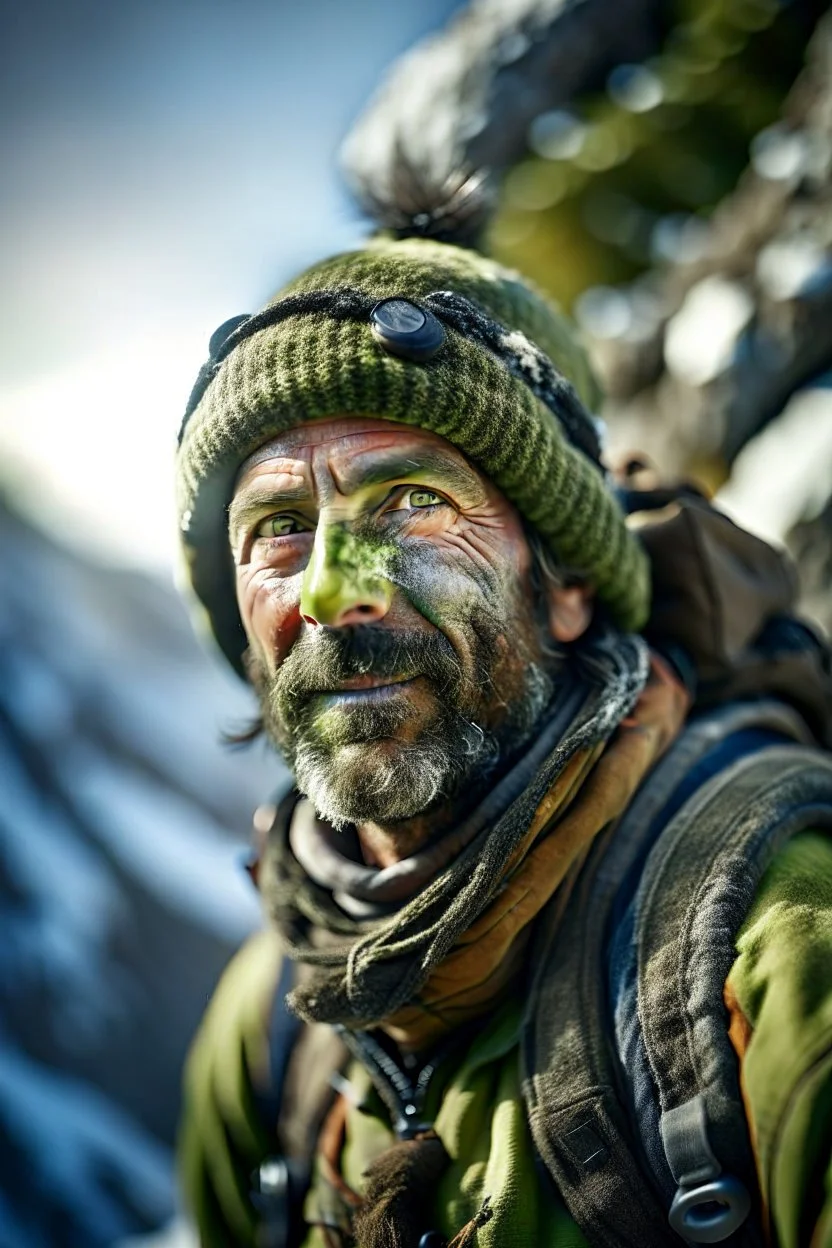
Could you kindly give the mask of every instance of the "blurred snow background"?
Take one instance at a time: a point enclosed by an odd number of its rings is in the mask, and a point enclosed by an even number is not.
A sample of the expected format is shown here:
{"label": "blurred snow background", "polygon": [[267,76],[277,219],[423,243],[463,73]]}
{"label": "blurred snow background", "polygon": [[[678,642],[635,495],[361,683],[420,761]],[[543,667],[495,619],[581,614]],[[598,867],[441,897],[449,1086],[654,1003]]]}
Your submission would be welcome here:
{"label": "blurred snow background", "polygon": [[361,226],[336,178],[333,155],[348,123],[391,59],[450,12],[449,0],[398,7],[380,3],[154,0],[113,5],[98,0],[36,0],[25,6],[4,5],[0,75],[3,226],[0,249],[0,857],[0,1248],[102,1248],[166,1224],[176,1211],[172,1158],[182,1057],[215,981],[229,955],[258,920],[256,897],[241,865],[254,809],[283,783],[281,767],[266,751],[232,752],[220,743],[221,732],[243,725],[254,708],[240,682],[198,646],[174,587],[173,448],[184,404],[214,326],[233,313],[257,306],[297,267],[360,239]]}
{"label": "blurred snow background", "polygon": [[428,32],[441,31],[392,73],[385,108],[396,98],[400,71],[439,107],[470,109],[470,150],[482,142],[482,107],[507,119],[492,164],[507,171],[491,238],[495,254],[531,274],[577,316],[605,383],[611,450],[646,449],[666,473],[695,475],[745,524],[790,546],[800,565],[807,611],[832,624],[832,28],[823,3],[756,0],[489,0],[404,3],[328,0],[147,0],[143,3],[35,0],[23,7],[3,3],[0,351],[0,1248],[103,1248],[167,1225],[165,1245],[185,1246],[189,1230],[176,1214],[172,1159],[181,1058],[222,964],[259,916],[241,861],[253,809],[284,782],[279,764],[265,752],[230,753],[219,739],[253,710],[245,689],[196,643],[173,584],[172,450],[182,408],[214,327],[232,314],[253,309],[303,264],[361,240],[363,225],[338,180],[334,152],[388,65]]}

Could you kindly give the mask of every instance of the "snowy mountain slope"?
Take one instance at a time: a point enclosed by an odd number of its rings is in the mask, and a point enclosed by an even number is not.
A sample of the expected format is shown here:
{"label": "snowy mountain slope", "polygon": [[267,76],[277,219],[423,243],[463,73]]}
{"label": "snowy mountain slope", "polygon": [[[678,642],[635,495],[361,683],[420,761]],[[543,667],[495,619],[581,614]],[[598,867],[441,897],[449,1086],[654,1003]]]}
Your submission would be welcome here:
{"label": "snowy mountain slope", "polygon": [[140,573],[107,569],[63,549],[0,506],[0,1038],[0,1248],[96,1248],[167,1221],[175,1207],[171,1160],[181,1064],[188,1042],[221,967],[259,917],[258,901],[240,865],[253,808],[286,782],[278,761],[264,751],[234,752],[221,743],[221,733],[244,722],[253,710],[245,690],[200,651],[175,591]]}

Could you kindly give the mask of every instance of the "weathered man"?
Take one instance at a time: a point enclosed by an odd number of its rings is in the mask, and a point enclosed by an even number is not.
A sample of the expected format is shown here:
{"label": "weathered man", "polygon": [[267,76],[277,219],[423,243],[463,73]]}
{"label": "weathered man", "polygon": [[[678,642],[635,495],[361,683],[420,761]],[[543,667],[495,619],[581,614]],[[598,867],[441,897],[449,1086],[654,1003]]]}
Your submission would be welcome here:
{"label": "weathered man", "polygon": [[823,647],[788,614],[791,587],[777,557],[732,528],[692,492],[615,490],[600,454],[594,382],[569,326],[528,283],[473,251],[425,239],[383,239],[307,271],[259,314],[221,326],[192,396],[179,447],[180,523],[193,586],[226,657],[257,691],[263,730],[287,760],[295,783],[262,821],[256,876],[269,921],[226,971],[190,1057],[182,1148],[184,1186],[206,1245],[515,1246],[639,1245],[709,1242],[829,1243],[832,995],[832,769],[824,752]]}

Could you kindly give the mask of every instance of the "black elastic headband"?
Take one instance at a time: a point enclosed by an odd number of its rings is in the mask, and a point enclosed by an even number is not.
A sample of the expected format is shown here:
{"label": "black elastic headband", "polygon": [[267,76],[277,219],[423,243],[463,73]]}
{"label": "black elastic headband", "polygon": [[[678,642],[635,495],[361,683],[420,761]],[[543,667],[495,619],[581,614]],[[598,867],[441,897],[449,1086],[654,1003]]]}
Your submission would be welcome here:
{"label": "black elastic headband", "polygon": [[[550,359],[524,335],[509,330],[488,316],[473,302],[451,291],[438,291],[414,300],[403,294],[395,297],[431,313],[466,338],[484,348],[530,389],[556,416],[570,442],[602,471],[600,423],[587,411],[570,382],[558,371]],[[226,357],[245,339],[292,316],[322,314],[334,319],[369,323],[380,300],[361,291],[350,288],[319,290],[288,296],[255,315],[230,318],[211,337],[209,358],[200,370],[189,399],[179,433],[180,445],[189,419]]]}

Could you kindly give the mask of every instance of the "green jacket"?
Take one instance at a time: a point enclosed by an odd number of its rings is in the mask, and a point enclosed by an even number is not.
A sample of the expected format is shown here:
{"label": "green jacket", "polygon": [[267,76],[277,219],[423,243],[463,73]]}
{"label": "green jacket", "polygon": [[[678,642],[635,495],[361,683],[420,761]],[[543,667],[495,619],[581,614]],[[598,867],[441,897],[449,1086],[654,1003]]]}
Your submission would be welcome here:
{"label": "green jacket", "polygon": [[[782,850],[767,872],[740,933],[726,992],[762,1189],[782,1248],[832,1246],[832,844],[819,834],[803,833]],[[183,1184],[205,1245],[255,1245],[256,1215],[249,1198],[252,1173],[276,1145],[276,1134],[266,1127],[258,1097],[268,1083],[268,1023],[280,959],[271,932],[250,939],[224,973],[188,1061],[180,1153]],[[475,1233],[481,1248],[527,1244],[567,1248],[586,1242],[537,1166],[522,1102],[517,1048],[520,1002],[511,1000],[487,1021],[464,1056],[437,1072],[427,1108],[452,1161],[436,1190],[432,1224],[448,1239],[477,1212],[488,1195],[493,1217]],[[385,1112],[362,1069],[346,1071],[354,1092],[340,1168],[348,1183],[360,1190],[362,1169],[394,1141]],[[313,1180],[304,1213],[313,1222],[328,1198],[325,1185]],[[325,1242],[311,1229],[304,1248],[315,1248]],[[784,1118],[774,1107],[789,1105]]]}

